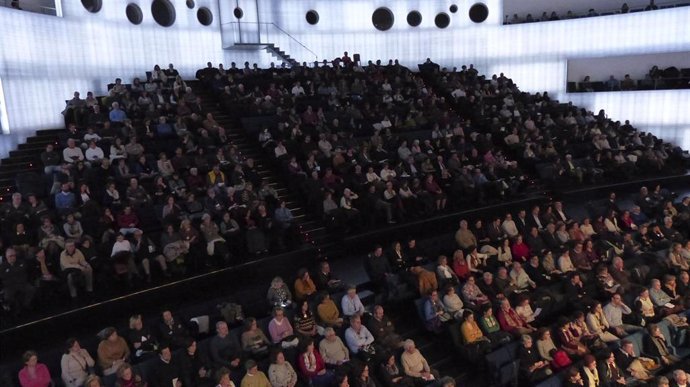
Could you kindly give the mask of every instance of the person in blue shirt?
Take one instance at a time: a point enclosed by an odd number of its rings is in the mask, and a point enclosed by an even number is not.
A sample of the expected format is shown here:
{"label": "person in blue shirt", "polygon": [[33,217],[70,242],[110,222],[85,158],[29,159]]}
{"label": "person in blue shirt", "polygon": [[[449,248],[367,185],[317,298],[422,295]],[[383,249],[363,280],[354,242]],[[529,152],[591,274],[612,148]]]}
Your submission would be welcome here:
{"label": "person in blue shirt", "polygon": [[64,215],[71,212],[75,209],[76,202],[76,198],[73,192],[70,191],[69,183],[63,183],[61,187],[61,191],[55,195],[55,205],[56,209],[60,215]]}
{"label": "person in blue shirt", "polygon": [[112,105],[112,109],[109,114],[109,120],[113,123],[117,123],[121,124],[127,119],[127,115],[124,111],[120,109],[120,106],[118,102],[113,102]]}

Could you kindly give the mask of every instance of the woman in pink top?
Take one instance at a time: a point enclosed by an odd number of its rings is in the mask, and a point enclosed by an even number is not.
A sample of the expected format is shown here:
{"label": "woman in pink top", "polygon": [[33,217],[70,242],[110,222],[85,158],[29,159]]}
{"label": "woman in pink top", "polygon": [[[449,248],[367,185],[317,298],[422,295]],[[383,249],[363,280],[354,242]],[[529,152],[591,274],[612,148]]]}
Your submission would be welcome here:
{"label": "woman in pink top", "polygon": [[268,328],[271,339],[275,344],[280,343],[284,341],[290,342],[295,339],[293,329],[290,323],[289,319],[285,318],[283,308],[277,306],[274,310],[274,317],[269,323]]}
{"label": "woman in pink top", "polygon": [[51,383],[51,377],[48,368],[43,364],[38,362],[37,352],[29,350],[24,353],[22,357],[25,366],[20,370],[18,375],[21,387],[48,387]]}

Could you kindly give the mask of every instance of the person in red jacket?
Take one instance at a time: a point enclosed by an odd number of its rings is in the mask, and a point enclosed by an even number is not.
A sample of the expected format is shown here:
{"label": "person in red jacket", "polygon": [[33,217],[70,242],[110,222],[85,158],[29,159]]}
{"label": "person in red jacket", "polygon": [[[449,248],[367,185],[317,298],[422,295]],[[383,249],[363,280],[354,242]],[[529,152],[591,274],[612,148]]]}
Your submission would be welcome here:
{"label": "person in red jacket", "polygon": [[530,249],[528,245],[523,241],[523,237],[519,234],[515,239],[515,240],[511,248],[511,251],[513,259],[514,260],[522,263],[527,262],[530,256]]}
{"label": "person in red jacket", "polygon": [[19,372],[18,376],[21,387],[48,387],[51,383],[51,376],[46,365],[38,362],[37,352],[29,350],[23,354],[22,358],[25,365]]}
{"label": "person in red jacket", "polygon": [[502,330],[511,334],[517,337],[535,332],[537,330],[530,325],[521,317],[517,313],[511,306],[508,299],[504,298],[501,302],[497,317]]}
{"label": "person in red jacket", "polygon": [[315,348],[313,340],[311,338],[307,338],[301,341],[301,349],[297,359],[298,367],[303,377],[310,380],[314,387],[328,387],[332,385],[334,380],[334,374],[325,368],[325,364],[320,354]]}
{"label": "person in red jacket", "polygon": [[138,230],[140,220],[134,211],[133,211],[131,206],[128,205],[124,207],[122,214],[121,212],[117,217],[117,223],[120,228],[119,232],[125,235],[133,233]]}

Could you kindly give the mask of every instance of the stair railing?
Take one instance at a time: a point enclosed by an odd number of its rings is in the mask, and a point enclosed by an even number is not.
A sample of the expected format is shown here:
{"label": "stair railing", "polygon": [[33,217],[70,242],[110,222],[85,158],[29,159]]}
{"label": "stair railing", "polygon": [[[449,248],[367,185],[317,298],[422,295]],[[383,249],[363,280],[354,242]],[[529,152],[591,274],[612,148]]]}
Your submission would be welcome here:
{"label": "stair railing", "polygon": [[283,51],[293,59],[300,62],[304,61],[311,62],[318,61],[318,55],[289,33],[274,23],[270,22],[248,22],[238,21],[221,24],[223,45],[224,49],[244,45],[266,45],[273,44]]}

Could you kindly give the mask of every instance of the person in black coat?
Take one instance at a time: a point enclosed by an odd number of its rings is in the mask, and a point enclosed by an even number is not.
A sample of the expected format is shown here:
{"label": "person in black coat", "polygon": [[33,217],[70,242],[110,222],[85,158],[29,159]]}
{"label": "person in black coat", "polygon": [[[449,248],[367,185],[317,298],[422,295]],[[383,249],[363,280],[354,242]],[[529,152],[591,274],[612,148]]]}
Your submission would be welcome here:
{"label": "person in black coat", "polygon": [[551,375],[552,371],[549,366],[549,362],[541,359],[539,353],[533,346],[533,341],[530,335],[522,335],[522,346],[519,348],[518,355],[520,362],[520,371],[523,377],[531,383],[542,380]]}
{"label": "person in black coat", "polygon": [[166,342],[173,348],[181,348],[184,344],[185,340],[189,335],[184,325],[173,316],[171,310],[164,310],[162,313],[162,318],[158,325],[158,334],[157,336],[161,341]]}
{"label": "person in black coat", "polygon": [[601,374],[600,376],[599,372],[599,367],[597,366],[597,362],[594,356],[589,354],[584,356],[583,365],[580,371],[584,385],[585,386],[606,387],[602,382]]}
{"label": "person in black coat", "polygon": [[200,387],[211,387],[214,383],[213,377],[208,358],[202,351],[198,350],[197,344],[195,340],[188,338],[185,343],[185,348],[177,355],[177,364],[181,375],[181,379],[183,386]]}
{"label": "person in black coat", "polygon": [[[159,348],[159,358],[153,363],[151,375],[149,378],[149,387],[168,387],[173,386],[178,387],[182,385],[180,379],[181,373],[177,363],[172,356],[172,352],[169,345],[165,344],[161,344]],[[175,379],[179,380],[177,384],[172,383]]]}
{"label": "person in black coat", "polygon": [[601,386],[608,387],[622,387],[626,386],[626,380],[622,369],[617,366],[613,352],[609,350],[605,350],[601,357],[603,360],[600,365],[598,371]]}
{"label": "person in black coat", "polygon": [[347,285],[333,275],[328,261],[324,261],[319,264],[319,269],[314,278],[315,283],[319,291],[325,291],[330,293],[334,293],[340,291],[346,290]]}

